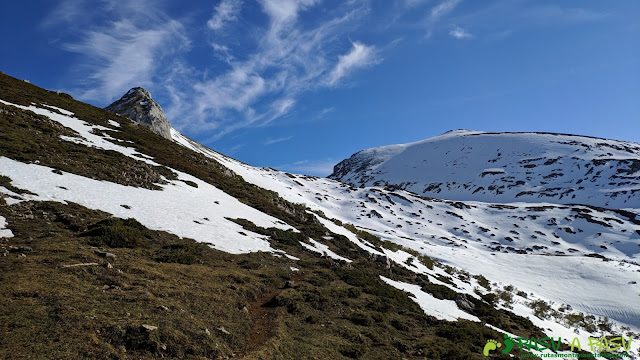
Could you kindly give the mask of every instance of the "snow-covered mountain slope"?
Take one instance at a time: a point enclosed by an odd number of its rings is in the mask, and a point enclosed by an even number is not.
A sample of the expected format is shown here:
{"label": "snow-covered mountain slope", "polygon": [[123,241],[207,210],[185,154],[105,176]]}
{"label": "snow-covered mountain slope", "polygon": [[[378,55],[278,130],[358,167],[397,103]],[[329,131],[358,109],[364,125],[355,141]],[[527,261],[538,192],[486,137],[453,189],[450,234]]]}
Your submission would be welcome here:
{"label": "snow-covered mountain slope", "polygon": [[[132,217],[151,230],[161,230],[209,244],[216,249],[234,253],[266,251],[276,257],[284,255],[281,246],[301,257],[311,254],[333,259],[324,263],[331,268],[341,268],[344,275],[365,267],[378,283],[406,291],[427,315],[446,321],[471,320],[475,327],[496,329],[499,323],[471,310],[468,299],[525,317],[550,336],[562,336],[566,341],[576,335],[586,343],[586,337],[608,334],[603,329],[619,333],[640,329],[640,313],[636,300],[640,292],[640,259],[638,210],[628,206],[623,210],[586,205],[566,205],[549,202],[514,202],[506,204],[434,199],[392,187],[354,187],[335,180],[286,173],[267,168],[256,168],[215,152],[171,129],[172,142],[151,134],[147,129],[131,125],[126,119],[85,109],[82,116],[57,102],[58,108],[41,101],[14,96],[0,103],[0,113],[7,129],[29,141],[28,136],[46,140],[46,152],[37,147],[38,157],[25,150],[20,142],[5,136],[0,149],[0,206],[17,207],[29,201],[73,202],[123,218]],[[0,235],[9,237],[11,226],[0,217]],[[292,229],[281,243],[275,238],[278,231]],[[20,130],[31,125],[41,130],[28,132]],[[299,259],[287,252],[284,257],[292,262]],[[432,288],[452,290],[445,296]],[[320,282],[304,284],[304,288],[315,288]],[[588,315],[613,319],[614,324]]]}
{"label": "snow-covered mountain slope", "polygon": [[[575,310],[610,318],[625,324],[640,328],[640,311],[635,300],[640,294],[640,264],[640,223],[637,210],[623,211],[577,205],[571,206],[548,203],[527,203],[497,204],[443,200],[422,197],[406,191],[371,187],[356,188],[330,179],[287,173],[268,168],[256,168],[225,156],[194,142],[173,129],[172,134],[175,141],[214,159],[243,177],[246,181],[277,192],[290,202],[303,203],[312,209],[322,211],[326,217],[353,224],[358,228],[473,274],[481,274],[491,281],[516,288],[556,304],[569,304]],[[403,263],[410,255],[404,256],[385,250],[386,255],[398,263]],[[356,236],[342,228],[342,233],[357,241]],[[331,230],[339,233],[339,227]]]}
{"label": "snow-covered mountain slope", "polygon": [[501,203],[517,201],[528,202],[549,202],[563,204],[584,204],[612,208],[640,208],[640,144],[627,142],[580,136],[544,133],[492,133],[462,130],[456,130],[415,143],[384,146],[363,150],[336,165],[333,173],[329,177],[354,186],[384,186],[389,185],[425,196],[454,200],[496,202]]}

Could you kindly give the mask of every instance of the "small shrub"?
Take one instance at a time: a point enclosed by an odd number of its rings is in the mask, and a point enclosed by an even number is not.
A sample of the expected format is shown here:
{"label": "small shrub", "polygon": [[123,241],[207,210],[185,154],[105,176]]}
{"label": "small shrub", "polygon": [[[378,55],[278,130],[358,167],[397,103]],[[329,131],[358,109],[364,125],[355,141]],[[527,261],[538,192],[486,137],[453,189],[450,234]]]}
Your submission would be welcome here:
{"label": "small shrub", "polygon": [[198,184],[192,181],[188,180],[181,180],[184,182],[188,185],[195,188],[198,188]]}
{"label": "small shrub", "polygon": [[347,346],[344,346],[340,351],[340,353],[346,357],[351,358],[357,359],[362,357],[365,353],[365,349],[364,346],[360,345],[351,345]]}
{"label": "small shrub", "polygon": [[354,287],[352,287],[347,290],[347,296],[350,298],[358,298],[362,294],[362,290],[360,288]]}
{"label": "small shrub", "polygon": [[350,319],[354,324],[364,326],[370,326],[372,322],[372,317],[368,314],[360,312],[356,312],[351,315]]}
{"label": "small shrub", "polygon": [[549,316],[549,312],[551,309],[550,305],[545,302],[545,301],[539,299],[533,301],[529,303],[530,308],[534,311],[534,315],[542,319],[548,318]]}
{"label": "small shrub", "polygon": [[395,329],[402,331],[407,331],[409,330],[409,326],[407,324],[396,319],[392,319],[390,323]]}
{"label": "small shrub", "polygon": [[118,218],[109,218],[94,225],[92,229],[86,234],[92,237],[88,244],[95,246],[105,246],[113,248],[134,248],[143,246],[146,239],[146,228],[136,220],[132,218],[123,220]]}
{"label": "small shrub", "polygon": [[490,284],[488,280],[484,276],[480,275],[474,275],[473,278],[477,280],[478,284],[488,290],[490,290]]}
{"label": "small shrub", "polygon": [[155,258],[156,261],[166,263],[178,263],[188,265],[194,264],[200,261],[205,245],[194,242],[193,243],[175,244],[164,246],[157,254]]}

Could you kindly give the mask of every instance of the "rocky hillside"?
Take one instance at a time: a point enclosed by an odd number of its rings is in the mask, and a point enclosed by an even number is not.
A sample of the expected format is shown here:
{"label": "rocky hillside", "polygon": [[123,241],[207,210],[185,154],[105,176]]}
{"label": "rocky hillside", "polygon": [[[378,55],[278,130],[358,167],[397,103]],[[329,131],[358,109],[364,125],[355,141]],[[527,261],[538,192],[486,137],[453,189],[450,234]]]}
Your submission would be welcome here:
{"label": "rocky hillside", "polygon": [[[507,205],[430,199],[395,188],[357,188],[332,180],[252,167],[215,152],[171,129],[169,139],[118,115],[0,74],[0,253],[0,333],[0,358],[191,358],[446,359],[481,359],[489,339],[502,340],[504,335],[526,338],[562,337],[560,349],[514,349],[510,354],[494,353],[494,359],[529,353],[567,352],[571,339],[612,334],[637,337],[639,313],[636,305],[640,226],[635,209],[611,210],[600,207],[527,204]],[[144,105],[133,99],[118,112],[125,113]]]}
{"label": "rocky hillside", "polygon": [[329,177],[354,186],[391,186],[425,196],[452,200],[493,202],[497,203],[520,202],[547,202],[559,204],[583,204],[611,208],[640,208],[640,144],[573,135],[542,133],[492,133],[462,130],[456,130],[425,140],[414,143],[379,147],[361,151],[336,165],[333,173]]}

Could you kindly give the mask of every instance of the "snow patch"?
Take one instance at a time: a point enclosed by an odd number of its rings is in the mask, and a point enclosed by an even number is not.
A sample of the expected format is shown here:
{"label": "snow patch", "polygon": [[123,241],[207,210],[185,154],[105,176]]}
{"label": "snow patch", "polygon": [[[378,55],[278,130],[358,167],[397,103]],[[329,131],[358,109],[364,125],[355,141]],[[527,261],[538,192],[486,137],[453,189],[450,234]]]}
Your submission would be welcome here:
{"label": "snow patch", "polygon": [[10,238],[14,236],[11,230],[6,228],[7,227],[7,223],[5,218],[1,216],[0,217],[0,238]]}
{"label": "snow patch", "polygon": [[418,304],[427,315],[433,316],[440,320],[455,321],[459,319],[465,319],[473,321],[480,322],[480,319],[459,309],[454,301],[438,299],[429,294],[422,291],[420,286],[392,280],[382,276],[379,276],[383,281],[393,287],[411,294],[410,298]]}
{"label": "snow patch", "polygon": [[318,242],[310,238],[308,239],[311,244],[303,242],[299,243],[308,250],[319,253],[323,255],[331,258],[337,260],[348,262],[352,262],[352,260],[346,258],[341,256],[330,250],[328,246]]}

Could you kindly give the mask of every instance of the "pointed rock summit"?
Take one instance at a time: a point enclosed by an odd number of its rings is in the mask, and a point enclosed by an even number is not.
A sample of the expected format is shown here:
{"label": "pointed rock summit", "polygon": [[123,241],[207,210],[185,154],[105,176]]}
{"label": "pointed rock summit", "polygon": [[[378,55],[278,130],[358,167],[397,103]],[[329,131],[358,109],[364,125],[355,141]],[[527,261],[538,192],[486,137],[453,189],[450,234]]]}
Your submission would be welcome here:
{"label": "pointed rock summit", "polygon": [[127,117],[133,121],[149,128],[154,132],[168,139],[171,139],[171,132],[170,134],[171,124],[167,119],[161,106],[153,100],[150,93],[145,89],[141,87],[135,87],[130,90],[120,99],[105,108],[108,111]]}

